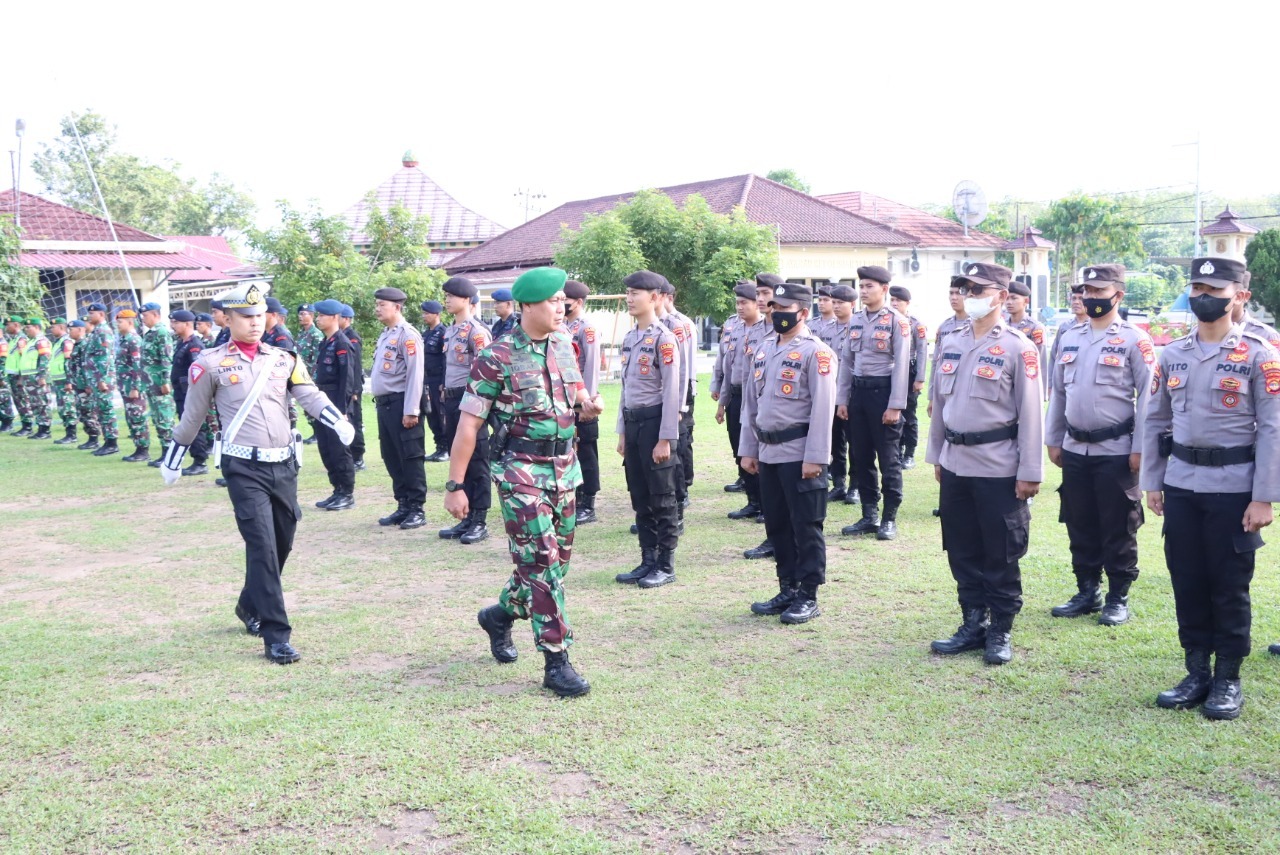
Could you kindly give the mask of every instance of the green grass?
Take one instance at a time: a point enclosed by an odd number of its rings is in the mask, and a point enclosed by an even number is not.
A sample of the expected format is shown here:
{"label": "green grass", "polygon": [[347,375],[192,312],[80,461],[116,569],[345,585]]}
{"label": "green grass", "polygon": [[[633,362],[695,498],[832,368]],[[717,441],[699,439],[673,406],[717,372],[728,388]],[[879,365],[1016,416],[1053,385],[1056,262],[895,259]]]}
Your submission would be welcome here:
{"label": "green grass", "polygon": [[638,558],[620,466],[606,431],[601,522],[580,529],[567,590],[575,663],[594,686],[588,697],[560,702],[539,689],[542,665],[525,626],[516,627],[521,660],[507,667],[492,662],[474,612],[494,599],[511,568],[501,537],[470,548],[441,540],[443,465],[429,465],[429,527],[412,533],[380,529],[374,520],[392,507],[369,410],[370,471],[359,475],[356,511],[327,515],[311,505],[329,492],[315,449],[309,446],[299,494],[305,513],[284,581],[301,664],[272,666],[231,615],[243,571],[243,550],[225,493],[204,477],[165,490],[156,470],[0,435],[0,469],[9,499],[0,505],[7,559],[0,580],[0,848],[9,852],[134,850],[559,852],[844,851],[1275,851],[1280,845],[1280,663],[1264,651],[1280,634],[1273,548],[1263,551],[1254,588],[1256,654],[1245,663],[1246,709],[1235,724],[1156,709],[1153,696],[1182,676],[1170,587],[1154,523],[1141,532],[1143,574],[1132,592],[1134,620],[1122,628],[1048,617],[1048,609],[1073,591],[1065,535],[1057,521],[1056,469],[1033,507],[1032,549],[1022,564],[1027,605],[1014,630],[1015,660],[1003,668],[984,667],[976,653],[946,660],[928,653],[929,640],[950,634],[960,617],[934,517],[936,486],[926,465],[909,472],[898,542],[852,541],[837,534],[857,509],[832,506],[822,618],[798,628],[748,614],[748,603],[773,593],[772,564],[740,557],[763,536],[762,526],[724,519],[741,500],[720,490],[733,476],[727,440],[706,394],[699,398],[694,502],[677,558],[679,583],[647,593],[612,582]]}

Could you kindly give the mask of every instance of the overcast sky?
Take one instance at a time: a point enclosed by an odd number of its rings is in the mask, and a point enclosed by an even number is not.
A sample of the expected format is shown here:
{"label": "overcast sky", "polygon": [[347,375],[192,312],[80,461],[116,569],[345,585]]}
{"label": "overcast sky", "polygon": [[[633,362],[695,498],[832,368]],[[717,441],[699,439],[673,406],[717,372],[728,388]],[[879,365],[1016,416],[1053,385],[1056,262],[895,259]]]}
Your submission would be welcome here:
{"label": "overcast sky", "polygon": [[[1272,103],[1278,13],[1274,3],[1249,0],[1190,7],[1154,2],[994,3],[816,3],[602,2],[310,3],[227,0],[213,4],[67,2],[54,6],[24,0],[4,13],[6,67],[0,93],[0,135],[13,149],[12,120],[26,120],[25,159],[56,133],[59,116],[92,107],[119,126],[120,148],[154,161],[174,160],[197,179],[219,171],[253,194],[269,224],[275,199],[317,203],[336,214],[394,172],[405,149],[413,149],[425,170],[459,201],[510,227],[524,220],[514,192],[527,187],[544,194],[543,211],[570,199],[787,167],[811,183],[816,194],[863,189],[908,203],[946,203],[959,179],[977,180],[991,198],[1047,200],[1080,188],[1092,192],[1195,186],[1196,148],[1175,146],[1200,139],[1202,189],[1227,197],[1280,193],[1279,119]],[[22,189],[40,192],[28,169]]]}

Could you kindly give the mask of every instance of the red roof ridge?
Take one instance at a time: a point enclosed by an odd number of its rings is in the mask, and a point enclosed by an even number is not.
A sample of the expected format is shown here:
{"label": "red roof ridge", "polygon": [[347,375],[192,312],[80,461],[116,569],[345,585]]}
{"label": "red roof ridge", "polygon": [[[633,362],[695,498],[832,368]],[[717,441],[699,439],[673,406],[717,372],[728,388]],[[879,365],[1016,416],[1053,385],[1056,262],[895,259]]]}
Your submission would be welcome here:
{"label": "red roof ridge", "polygon": [[31,241],[109,241],[114,239],[123,242],[166,242],[163,238],[134,227],[110,221],[103,217],[24,191],[0,190],[0,213],[15,213],[20,205],[23,218],[23,239]]}

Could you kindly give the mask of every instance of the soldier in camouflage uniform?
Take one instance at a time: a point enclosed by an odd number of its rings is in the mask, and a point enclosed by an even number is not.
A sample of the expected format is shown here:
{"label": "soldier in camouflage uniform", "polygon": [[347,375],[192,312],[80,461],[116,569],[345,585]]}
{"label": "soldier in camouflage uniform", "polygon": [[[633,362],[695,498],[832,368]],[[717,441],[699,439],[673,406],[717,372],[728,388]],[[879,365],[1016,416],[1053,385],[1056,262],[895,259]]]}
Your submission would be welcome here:
{"label": "soldier in camouflage uniform", "polygon": [[5,369],[5,377],[18,418],[21,423],[21,428],[13,432],[12,436],[28,436],[32,434],[31,412],[26,390],[21,378],[20,369],[22,358],[28,344],[28,338],[23,329],[25,318],[10,318],[6,326],[6,333],[9,337],[8,344],[8,356]]}
{"label": "soldier in camouflage uniform", "polygon": [[101,447],[93,451],[94,456],[106,456],[118,452],[117,434],[117,423],[113,395],[117,380],[114,339],[106,322],[106,307],[100,303],[94,303],[89,306],[87,322],[89,330],[83,362],[85,379],[90,391],[91,404],[102,432],[103,440]]}
{"label": "soldier in camouflage uniform", "polygon": [[48,397],[49,385],[49,365],[52,354],[52,344],[43,332],[44,322],[41,317],[27,318],[26,332],[29,342],[25,348],[20,364],[21,379],[28,402],[30,417],[37,430],[28,437],[34,440],[51,438],[51,414]]}
{"label": "soldier in camouflage uniform", "polygon": [[[146,379],[145,391],[152,420],[162,447],[169,443],[176,420],[176,409],[170,377],[175,347],[174,337],[170,329],[160,323],[160,306],[155,303],[147,303],[142,307],[141,318],[147,329],[143,337],[143,362]],[[161,462],[157,460],[150,463],[153,468],[158,468]]]}
{"label": "soldier in camouflage uniform", "polygon": [[95,450],[100,447],[98,440],[101,431],[92,401],[92,385],[89,381],[85,364],[85,358],[89,343],[88,337],[89,329],[85,321],[76,319],[69,323],[69,333],[72,343],[72,351],[67,361],[67,380],[66,387],[73,400],[77,418],[84,427],[87,435],[86,441],[77,446],[77,450]]}
{"label": "soldier in camouflage uniform", "polygon": [[13,399],[7,380],[7,367],[10,345],[8,328],[14,319],[4,318],[5,332],[0,335],[0,433],[8,432],[12,427],[14,419]]}
{"label": "soldier in camouflage uniform", "polygon": [[[299,332],[295,340],[298,357],[302,360],[314,378],[316,369],[316,362],[320,346],[325,341],[325,335],[314,323],[315,314],[313,305],[303,304],[298,307],[297,314],[299,325]],[[305,440],[305,444],[316,444],[317,440],[315,420],[307,418],[312,430],[312,436]]]}
{"label": "soldier in camouflage uniform", "polygon": [[76,426],[77,416],[75,398],[68,376],[68,364],[74,344],[68,331],[66,319],[59,317],[51,321],[50,336],[53,342],[51,359],[49,365],[49,379],[54,391],[58,414],[65,433],[64,438],[54,441],[55,445],[67,445],[78,441]]}
{"label": "soldier in camouflage uniform", "polygon": [[118,337],[116,352],[116,367],[125,409],[126,422],[135,447],[135,453],[122,459],[126,462],[149,462],[150,433],[147,422],[147,405],[146,388],[149,383],[144,364],[143,342],[135,331],[137,313],[130,308],[118,311],[116,318]]}
{"label": "soldier in camouflage uniform", "polygon": [[544,687],[563,697],[589,692],[590,685],[576,673],[566,653],[574,637],[564,613],[563,579],[568,570],[575,527],[575,493],[582,476],[574,446],[576,408],[584,419],[598,418],[603,408],[599,396],[590,397],[582,381],[570,336],[563,329],[565,272],[552,268],[537,268],[521,275],[512,287],[514,299],[522,305],[521,323],[501,339],[483,349],[473,364],[450,459],[450,480],[446,486],[445,508],[456,518],[465,520],[470,506],[462,485],[480,428],[490,417],[497,427],[491,440],[490,473],[496,483],[515,570],[500,595],[498,604],[481,610],[477,620],[490,636],[491,652],[498,662],[512,662],[518,657],[510,632],[515,619],[531,619],[537,647],[545,656]]}

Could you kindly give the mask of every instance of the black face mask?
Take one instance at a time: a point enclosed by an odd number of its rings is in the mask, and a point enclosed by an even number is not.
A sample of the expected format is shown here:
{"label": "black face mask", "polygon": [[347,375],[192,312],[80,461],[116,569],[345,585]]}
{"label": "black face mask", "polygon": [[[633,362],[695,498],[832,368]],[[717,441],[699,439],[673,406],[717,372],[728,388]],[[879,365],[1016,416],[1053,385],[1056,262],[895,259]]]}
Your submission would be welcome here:
{"label": "black face mask", "polygon": [[1233,298],[1225,298],[1215,297],[1209,294],[1200,294],[1190,298],[1189,303],[1192,311],[1200,322],[1210,323],[1216,321],[1223,317],[1226,313]]}
{"label": "black face mask", "polygon": [[772,314],[771,318],[773,329],[780,334],[784,334],[795,329],[799,322],[799,311],[787,312],[782,312],[775,310]]}
{"label": "black face mask", "polygon": [[1111,311],[1114,306],[1114,296],[1107,298],[1082,298],[1082,303],[1088,318],[1100,318],[1105,316]]}

